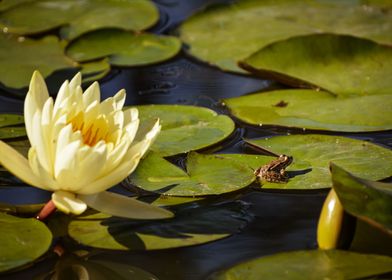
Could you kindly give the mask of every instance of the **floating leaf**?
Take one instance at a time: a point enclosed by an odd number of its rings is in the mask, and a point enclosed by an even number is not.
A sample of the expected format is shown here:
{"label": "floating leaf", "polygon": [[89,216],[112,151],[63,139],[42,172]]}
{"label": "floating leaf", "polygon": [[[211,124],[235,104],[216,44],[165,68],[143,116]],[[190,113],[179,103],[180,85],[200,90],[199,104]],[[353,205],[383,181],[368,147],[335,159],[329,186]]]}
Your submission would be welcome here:
{"label": "floating leaf", "polygon": [[232,267],[226,270],[215,274],[207,279],[225,279],[236,280],[245,279],[249,280],[258,279],[286,279],[288,280],[301,279],[306,275],[306,279],[312,280],[313,279],[358,279],[392,272],[392,258],[385,256],[360,254],[351,252],[335,250],[311,250],[307,251],[297,251],[272,255],[255,259]]}
{"label": "floating leaf", "polygon": [[146,120],[159,118],[162,125],[162,130],[158,137],[150,149],[164,156],[168,156],[187,152],[204,148],[219,142],[223,140],[233,132],[235,127],[234,122],[227,116],[223,115],[219,115],[215,112],[209,109],[201,107],[177,105],[148,105],[144,106],[136,106],[138,107],[142,124]]}
{"label": "floating leaf", "polygon": [[115,280],[138,279],[143,280],[159,280],[153,275],[137,267],[125,264],[103,260],[94,260],[88,259],[86,260],[73,255],[65,255],[60,258],[55,267],[54,271],[51,272],[52,278],[60,280],[71,279],[85,279],[104,280],[108,279]]}
{"label": "floating leaf", "polygon": [[[390,45],[392,41],[392,22],[390,18],[391,4],[380,5],[367,1],[366,4],[356,0],[340,1],[305,1],[295,0],[267,1],[241,0],[229,5],[214,6],[209,9],[201,11],[186,21],[180,28],[180,36],[184,43],[188,45],[190,54],[225,70],[240,72],[245,72],[237,66],[237,61],[242,60],[270,43],[301,35],[320,33],[332,33],[350,35],[366,38],[377,42]],[[290,53],[280,54],[281,59]]]}
{"label": "floating leaf", "polygon": [[352,132],[388,130],[392,129],[392,99],[390,94],[383,95],[361,96],[346,98],[340,98],[326,92],[321,91],[293,89],[295,90],[279,90],[268,92],[258,93],[224,100],[225,105],[228,107],[232,115],[244,122],[254,125],[273,125],[311,129]]}
{"label": "floating leaf", "polygon": [[372,41],[348,36],[340,36],[332,34],[318,34],[292,38],[274,43],[263,48],[246,59],[240,64],[244,69],[267,78],[272,78],[293,86],[321,88],[339,95],[354,95],[392,94],[392,81],[388,78],[392,73],[392,48],[378,44]]}
{"label": "floating leaf", "polygon": [[[392,162],[392,151],[369,142],[339,136],[317,135],[308,134],[306,135],[300,135],[280,136],[255,140],[247,140],[252,144],[260,146],[279,154],[284,154],[293,156],[295,165],[288,167],[289,182],[285,184],[267,183],[263,184],[262,188],[295,189],[312,189],[327,188],[331,186],[331,181],[329,169],[329,162],[332,161],[340,166],[357,175],[372,180],[379,180],[388,177],[392,175],[392,165],[384,163]],[[303,169],[297,168],[303,164]]]}
{"label": "floating leaf", "polygon": [[10,126],[12,125],[23,124],[24,122],[23,116],[22,115],[12,114],[0,114],[0,127]]}
{"label": "floating leaf", "polygon": [[176,37],[151,34],[136,34],[118,29],[105,29],[92,32],[82,36],[71,43],[66,50],[67,55],[76,60],[82,62],[109,56],[109,60],[110,64],[120,66],[134,66],[143,65],[160,62],[169,59],[178,53],[181,47],[181,43]]}
{"label": "floating leaf", "polygon": [[360,178],[353,175],[331,162],[330,168],[331,168],[333,186],[345,210],[351,214],[371,224],[381,228],[392,234],[392,184],[372,181]]}
{"label": "floating leaf", "polygon": [[81,72],[83,80],[83,83],[93,82],[98,80],[102,78],[107,75],[110,71],[111,69],[108,58],[104,58],[104,59],[96,61],[84,63],[79,64],[82,68],[81,67]]}
{"label": "floating leaf", "polygon": [[100,248],[122,250],[148,250],[172,248],[195,245],[221,239],[235,233],[245,226],[253,216],[248,210],[247,204],[239,201],[215,205],[211,205],[204,207],[186,207],[182,209],[177,209],[175,218],[168,220],[146,221],[139,222],[128,219],[115,218],[101,213],[89,213],[79,216],[69,223],[69,235],[77,241],[85,245]]}
{"label": "floating leaf", "polygon": [[48,228],[41,222],[33,218],[25,219],[27,218],[20,218],[5,214],[0,212],[0,261],[0,272],[6,271],[15,268],[22,266],[33,261],[38,258],[47,251],[52,241],[52,235]]}
{"label": "floating leaf", "polygon": [[0,127],[0,139],[16,138],[17,137],[26,136],[26,132],[25,127]]}
{"label": "floating leaf", "polygon": [[[270,161],[272,157],[245,155],[232,155],[225,157],[225,155],[206,155],[193,153],[188,154],[186,165],[187,172],[163,159],[157,154],[151,153],[141,162],[136,170],[128,179],[130,183],[143,189],[167,195],[184,196],[195,196],[219,194],[235,191],[247,186],[255,180],[253,169],[249,166],[252,165],[256,168]],[[249,164],[244,163],[249,160]]]}
{"label": "floating leaf", "polygon": [[22,88],[28,86],[33,72],[38,69],[45,78],[57,70],[64,69],[77,66],[77,64],[64,55],[64,50],[61,44],[56,37],[50,36],[37,40],[28,39],[26,38],[20,39],[2,34],[0,34],[0,82],[7,87],[14,88]]}
{"label": "floating leaf", "polygon": [[74,38],[86,32],[105,27],[116,27],[131,30],[142,30],[151,26],[158,20],[159,16],[158,10],[151,1],[143,0],[122,1],[114,0],[93,0],[77,1],[55,0],[39,0],[34,1],[24,1],[23,5],[13,5],[5,4],[10,8],[5,10],[0,16],[0,28],[7,28],[7,32],[21,34],[31,34],[38,33],[59,27],[64,26],[60,32],[63,38],[70,39]]}

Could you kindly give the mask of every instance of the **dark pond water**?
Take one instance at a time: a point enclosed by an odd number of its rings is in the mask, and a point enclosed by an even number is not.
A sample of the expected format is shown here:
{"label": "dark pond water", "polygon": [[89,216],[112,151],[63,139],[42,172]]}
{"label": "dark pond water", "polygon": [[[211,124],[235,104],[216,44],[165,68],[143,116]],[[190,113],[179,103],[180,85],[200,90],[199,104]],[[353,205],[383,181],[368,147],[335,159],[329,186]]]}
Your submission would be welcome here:
{"label": "dark pond water", "polygon": [[[317,219],[327,191],[286,193],[267,191],[249,191],[243,194],[236,194],[237,198],[250,203],[250,211],[256,216],[243,231],[223,240],[192,247],[144,252],[103,251],[96,255],[95,259],[115,261],[139,267],[155,275],[161,280],[184,279],[195,280],[204,279],[212,272],[254,257],[292,250],[315,248]],[[183,52],[170,61],[157,65],[147,67],[114,69],[111,74],[100,82],[103,97],[111,96],[122,87],[127,90],[127,104],[188,104],[208,107],[224,113],[223,109],[219,106],[219,99],[238,96],[260,90],[283,87],[275,82],[222,72],[189,57]],[[167,33],[174,32],[176,26],[191,14],[209,3],[225,1],[189,0],[156,0],[162,14],[160,22],[152,31],[159,33]],[[224,152],[245,151],[240,137],[257,137],[269,135],[291,133],[305,133],[301,131],[291,131],[275,128],[254,129],[237,124],[238,128],[234,136],[221,146]],[[29,203],[47,201],[49,193],[28,188],[3,188],[0,193],[0,200],[9,203]],[[25,270],[4,275],[0,278],[7,279],[29,279],[52,268],[57,258],[52,257],[44,260]],[[0,112],[23,112],[23,100],[2,90],[0,97]],[[348,136],[364,139],[392,147],[392,132],[377,133],[342,134]]]}

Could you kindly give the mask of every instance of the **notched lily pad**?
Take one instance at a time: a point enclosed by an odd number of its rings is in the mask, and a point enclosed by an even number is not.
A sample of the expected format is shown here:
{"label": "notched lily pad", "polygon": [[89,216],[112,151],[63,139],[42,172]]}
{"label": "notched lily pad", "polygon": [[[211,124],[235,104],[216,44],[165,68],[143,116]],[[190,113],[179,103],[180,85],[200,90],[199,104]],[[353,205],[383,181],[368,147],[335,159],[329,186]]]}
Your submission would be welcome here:
{"label": "notched lily pad", "polygon": [[219,142],[223,140],[233,132],[235,127],[234,122],[227,115],[219,115],[215,112],[209,109],[201,107],[178,105],[147,105],[143,106],[137,106],[140,114],[141,123],[150,119],[155,119],[159,117],[162,129],[158,137],[150,149],[163,156],[169,156],[187,152],[204,148]]}
{"label": "notched lily pad", "polygon": [[39,70],[44,77],[48,77],[52,73],[57,70],[62,70],[70,68],[77,67],[77,63],[73,61],[64,55],[64,50],[62,45],[56,37],[50,36],[40,39],[35,40],[24,38],[18,38],[6,35],[0,33],[0,82],[5,86],[11,88],[22,88],[28,86],[32,74],[35,70]]}
{"label": "notched lily pad", "polygon": [[[355,175],[372,180],[378,180],[386,178],[392,175],[392,165],[384,163],[392,161],[392,151],[369,142],[344,137],[312,134],[300,135],[279,136],[254,140],[247,140],[249,143],[263,147],[278,154],[284,154],[293,156],[294,160],[293,164],[287,168],[288,174],[290,178],[288,183],[283,184],[271,183],[266,183],[261,186],[264,188],[289,189],[314,189],[327,188],[331,187],[331,181],[329,169],[329,162],[332,161]],[[303,165],[302,170],[295,167]]]}
{"label": "notched lily pad", "polygon": [[251,72],[266,78],[272,78],[293,86],[321,88],[339,95],[357,95],[392,94],[392,81],[388,78],[392,73],[392,48],[378,44],[372,41],[350,36],[342,36],[331,34],[317,34],[291,38],[287,40],[276,42],[261,49],[240,63],[241,67]]}
{"label": "notched lily pad", "polygon": [[62,26],[60,32],[63,38],[68,39],[72,39],[86,32],[105,27],[117,27],[137,31],[145,29],[151,26],[158,20],[159,16],[158,10],[152,2],[147,0],[117,1],[119,0],[100,0],[96,1],[92,0],[76,1],[54,0],[18,1],[24,3],[19,5],[4,3],[0,9],[4,10],[0,17],[0,27],[5,28],[11,33],[24,34],[34,34],[53,29]]}
{"label": "notched lily pad", "polygon": [[353,175],[333,163],[330,164],[331,169],[333,186],[345,210],[351,214],[361,219],[386,231],[392,235],[392,184],[366,180]]}
{"label": "notched lily pad", "polygon": [[[237,66],[237,62],[244,59],[269,44],[296,36],[311,34],[328,33],[351,35],[369,39],[382,44],[391,45],[392,41],[392,23],[390,16],[392,5],[385,0],[383,5],[379,5],[380,1],[367,1],[365,5],[362,1],[296,1],[290,0],[270,1],[241,0],[233,3],[210,8],[199,12],[182,24],[180,28],[180,36],[184,43],[188,45],[191,54],[211,64],[216,65],[225,70],[240,72],[245,72]],[[280,54],[281,60],[295,50],[290,49],[290,53]]]}
{"label": "notched lily pad", "polygon": [[69,44],[66,50],[68,56],[80,62],[88,61],[108,56],[110,64],[118,66],[137,66],[160,62],[168,59],[174,56],[180,51],[181,43],[177,38],[171,36],[167,36],[143,33],[144,34],[137,34],[118,29],[105,29],[96,31],[84,35]]}
{"label": "notched lily pad", "polygon": [[245,155],[220,155],[222,154],[208,155],[193,153],[188,154],[186,165],[187,172],[165,160],[157,154],[151,153],[141,162],[135,172],[132,173],[128,180],[131,184],[146,190],[166,195],[183,196],[188,196],[192,197],[197,196],[221,194],[238,190],[247,186],[255,180],[253,170],[270,161],[272,157]]}
{"label": "notched lily pad", "polygon": [[169,220],[149,221],[136,221],[128,219],[115,218],[101,213],[87,213],[77,217],[70,222],[68,230],[70,236],[77,241],[85,245],[100,248],[120,250],[149,250],[173,248],[200,244],[224,238],[239,231],[253,218],[253,214],[249,212],[247,203],[239,201],[235,201],[216,205],[211,205],[203,207],[191,207],[177,208],[175,217]]}
{"label": "notched lily pad", "polygon": [[2,272],[22,266],[34,261],[47,251],[52,241],[52,235],[48,228],[41,222],[33,218],[19,218],[8,214],[0,213],[0,262],[0,272]]}
{"label": "notched lily pad", "polygon": [[23,116],[14,114],[0,114],[0,139],[5,139],[18,137],[23,136],[27,135],[26,134],[25,128],[21,126],[12,126],[15,125],[19,125],[24,123],[24,121]]}
{"label": "notched lily pad", "polygon": [[358,96],[349,98],[345,97],[337,97],[327,92],[322,91],[294,89],[292,90],[279,90],[259,93],[233,98],[225,99],[224,103],[229,109],[231,114],[235,117],[246,123],[253,125],[272,125],[320,130],[354,132],[388,130],[392,129],[392,99],[390,94],[365,96]]}
{"label": "notched lily pad", "polygon": [[219,280],[224,279],[236,280],[245,279],[249,280],[264,279],[285,279],[289,280],[300,279],[304,279],[304,274],[308,280],[331,279],[362,279],[387,273],[392,272],[392,258],[386,256],[374,255],[369,255],[337,250],[310,250],[308,251],[297,251],[272,255],[259,258],[234,266],[224,271],[213,274],[209,279]]}

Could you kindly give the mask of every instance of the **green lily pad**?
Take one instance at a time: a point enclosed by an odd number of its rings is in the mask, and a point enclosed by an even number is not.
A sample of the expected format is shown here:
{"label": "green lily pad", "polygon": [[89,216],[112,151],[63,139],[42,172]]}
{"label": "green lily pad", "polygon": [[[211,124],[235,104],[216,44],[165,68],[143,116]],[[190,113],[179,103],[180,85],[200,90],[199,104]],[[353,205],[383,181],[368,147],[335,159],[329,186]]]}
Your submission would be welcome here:
{"label": "green lily pad", "polygon": [[234,130],[235,126],[233,121],[227,115],[219,115],[215,112],[209,109],[201,107],[178,105],[147,105],[143,106],[137,106],[140,114],[141,123],[150,119],[154,119],[159,118],[162,126],[162,130],[150,149],[164,156],[174,155],[204,148],[219,142],[228,137]]}
{"label": "green lily pad", "polygon": [[110,71],[111,69],[110,65],[109,60],[108,58],[104,58],[104,59],[96,61],[88,62],[79,64],[82,68],[81,67],[81,72],[83,80],[83,83],[87,83],[96,81],[102,78],[107,75]]}
{"label": "green lily pad", "polygon": [[74,38],[86,32],[101,28],[114,27],[122,28],[136,31],[143,30],[155,24],[159,17],[158,10],[151,1],[143,0],[122,1],[116,0],[94,0],[76,1],[54,0],[39,0],[34,1],[22,1],[26,3],[19,5],[8,5],[9,9],[6,9],[0,16],[0,28],[7,28],[7,32],[19,34],[34,34],[53,29],[62,26],[60,32],[63,38],[70,39]]}
{"label": "green lily pad", "polygon": [[348,36],[342,36],[331,34],[318,34],[292,38],[274,43],[263,48],[240,63],[241,67],[263,77],[272,78],[293,86],[321,88],[339,95],[353,95],[392,94],[392,83],[389,78],[392,73],[392,48],[378,44],[372,41]]}
{"label": "green lily pad", "polygon": [[268,44],[295,36],[320,33],[332,33],[350,35],[366,38],[387,45],[392,43],[392,23],[390,19],[391,3],[384,0],[385,5],[379,5],[373,1],[364,2],[353,0],[342,1],[290,0],[271,1],[240,0],[228,5],[214,6],[198,13],[186,21],[180,28],[180,36],[184,43],[189,46],[189,52],[202,60],[226,70],[238,72],[245,72],[237,66],[237,62],[244,59]]}
{"label": "green lily pad", "polygon": [[45,280],[49,275],[58,280],[75,279],[85,279],[104,280],[108,279],[119,280],[133,279],[148,280],[159,280],[154,275],[137,267],[125,264],[103,260],[98,260],[84,259],[73,255],[68,254],[61,257],[55,266],[55,269],[48,274],[45,274]]}
{"label": "green lily pad", "polygon": [[380,228],[388,232],[392,235],[392,184],[372,181],[360,178],[351,174],[333,163],[330,164],[333,186],[345,210],[354,216]]}
{"label": "green lily pad", "polygon": [[215,274],[207,279],[225,279],[236,280],[245,279],[249,280],[258,279],[286,279],[288,280],[301,279],[306,275],[306,279],[334,279],[338,280],[349,279],[360,279],[392,272],[392,258],[385,256],[360,254],[351,252],[335,250],[311,250],[307,251],[297,251],[277,254],[259,258],[240,264],[221,272]]}
{"label": "green lily pad", "polygon": [[13,125],[17,125],[25,123],[24,122],[23,116],[14,114],[0,114],[0,139],[5,139],[18,137],[27,135],[24,127],[19,127],[17,126],[13,127]]}
{"label": "green lily pad", "polygon": [[151,153],[141,162],[137,168],[128,179],[131,184],[148,191],[156,192],[161,194],[179,196],[188,196],[192,197],[196,196],[220,194],[235,191],[245,187],[252,183],[255,179],[253,170],[270,161],[272,157],[263,156],[241,155],[223,155],[219,154],[213,155],[205,155],[192,152],[187,156],[186,166],[187,172],[176,166],[170,163],[155,153]]}
{"label": "green lily pad", "polygon": [[169,220],[149,221],[143,221],[139,222],[128,219],[115,218],[101,213],[89,213],[76,217],[69,225],[68,231],[70,236],[77,241],[85,245],[100,248],[120,250],[149,250],[173,248],[200,244],[224,238],[244,227],[253,216],[248,210],[248,204],[238,201],[215,205],[211,205],[204,207],[186,207],[181,209],[177,209],[175,218]]}
{"label": "green lily pad", "polygon": [[50,36],[38,40],[26,39],[28,38],[18,39],[8,35],[0,34],[0,82],[7,87],[14,88],[22,88],[28,86],[33,72],[38,69],[45,78],[54,72],[54,71],[78,66],[77,64],[64,55],[64,50],[62,45],[56,37]]}
{"label": "green lily pad", "polygon": [[24,119],[22,115],[12,114],[0,114],[0,127],[22,124],[24,123]]}
{"label": "green lily pad", "polygon": [[20,218],[5,214],[0,212],[0,261],[0,272],[2,272],[22,266],[35,260],[47,251],[52,241],[52,235],[48,228],[41,222],[33,218]]}
{"label": "green lily pad", "polygon": [[[295,165],[290,165],[287,169],[290,178],[288,183],[283,184],[267,182],[263,184],[262,188],[293,189],[314,189],[327,188],[331,187],[331,179],[329,169],[329,162],[332,161],[355,175],[372,180],[378,180],[392,176],[392,165],[387,163],[392,162],[392,150],[387,149],[369,142],[344,137],[312,134],[300,135],[279,136],[254,140],[247,140],[249,143],[263,147],[278,154],[284,154],[293,156]],[[297,168],[303,164],[303,168]]]}
{"label": "green lily pad", "polygon": [[279,90],[248,95],[233,98],[225,99],[224,103],[229,109],[231,114],[235,117],[246,123],[259,126],[264,125],[273,125],[300,128],[335,131],[355,132],[388,130],[392,129],[392,99],[390,94],[366,96],[358,96],[349,98],[337,97],[327,92],[310,90],[292,89],[294,90]]}
{"label": "green lily pad", "polygon": [[69,44],[66,50],[68,56],[80,62],[87,61],[104,57],[108,55],[110,64],[120,66],[134,66],[143,65],[160,62],[168,59],[176,55],[181,50],[181,43],[176,37],[142,33],[144,34],[137,34],[118,29],[105,29],[92,32],[84,35]]}

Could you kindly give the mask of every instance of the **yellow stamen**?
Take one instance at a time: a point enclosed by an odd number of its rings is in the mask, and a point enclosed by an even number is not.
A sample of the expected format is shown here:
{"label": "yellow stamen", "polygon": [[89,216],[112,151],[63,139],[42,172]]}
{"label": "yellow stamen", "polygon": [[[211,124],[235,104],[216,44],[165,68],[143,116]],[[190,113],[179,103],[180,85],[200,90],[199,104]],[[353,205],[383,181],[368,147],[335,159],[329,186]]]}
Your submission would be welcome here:
{"label": "yellow stamen", "polygon": [[81,132],[84,144],[91,146],[93,146],[102,140],[106,142],[112,142],[111,139],[112,138],[109,132],[109,126],[107,118],[103,115],[99,115],[92,123],[87,124],[85,121],[84,114],[83,112],[80,112],[68,122],[72,124],[72,128],[74,132],[79,131]]}

